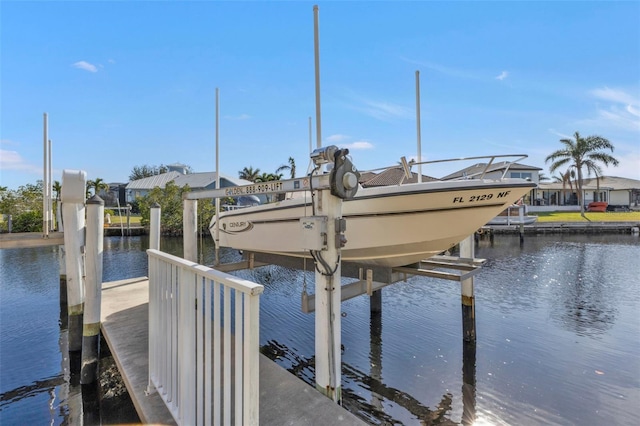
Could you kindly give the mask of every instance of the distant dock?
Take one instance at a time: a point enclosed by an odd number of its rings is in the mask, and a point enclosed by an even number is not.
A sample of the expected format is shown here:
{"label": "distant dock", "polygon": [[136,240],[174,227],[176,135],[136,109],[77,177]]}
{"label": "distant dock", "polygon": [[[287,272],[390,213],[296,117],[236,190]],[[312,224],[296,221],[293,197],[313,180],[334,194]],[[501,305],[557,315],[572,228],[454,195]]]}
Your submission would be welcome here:
{"label": "distant dock", "polygon": [[[634,233],[634,229],[640,229],[640,222],[597,222],[537,222],[528,225],[524,225],[524,234],[530,235],[541,234],[603,234],[607,233],[628,234]],[[519,225],[494,225],[483,227],[481,230],[495,234],[520,234],[521,230]]]}

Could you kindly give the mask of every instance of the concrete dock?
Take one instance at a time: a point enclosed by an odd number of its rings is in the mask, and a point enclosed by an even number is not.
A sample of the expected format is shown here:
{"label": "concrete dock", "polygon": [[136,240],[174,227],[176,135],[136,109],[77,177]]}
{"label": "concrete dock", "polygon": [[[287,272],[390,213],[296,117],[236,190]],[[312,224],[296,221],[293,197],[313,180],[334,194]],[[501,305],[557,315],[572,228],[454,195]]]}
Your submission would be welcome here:
{"label": "concrete dock", "polygon": [[[147,277],[142,277],[102,284],[101,329],[125,383],[141,421],[145,424],[170,425],[176,424],[172,416],[157,392],[150,395],[144,394],[148,384],[148,281]],[[311,386],[296,377],[264,356],[260,354],[260,425],[366,425],[366,423],[317,391]]]}

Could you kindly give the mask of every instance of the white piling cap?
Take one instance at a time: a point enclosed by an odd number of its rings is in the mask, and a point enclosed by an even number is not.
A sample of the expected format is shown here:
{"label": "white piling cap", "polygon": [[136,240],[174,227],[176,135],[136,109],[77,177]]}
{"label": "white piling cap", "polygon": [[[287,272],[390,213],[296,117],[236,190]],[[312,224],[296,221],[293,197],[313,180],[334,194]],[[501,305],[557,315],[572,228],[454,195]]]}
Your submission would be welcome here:
{"label": "white piling cap", "polygon": [[79,170],[71,170],[65,169],[63,171],[62,178],[61,201],[64,203],[84,203],[86,196],[86,172]]}

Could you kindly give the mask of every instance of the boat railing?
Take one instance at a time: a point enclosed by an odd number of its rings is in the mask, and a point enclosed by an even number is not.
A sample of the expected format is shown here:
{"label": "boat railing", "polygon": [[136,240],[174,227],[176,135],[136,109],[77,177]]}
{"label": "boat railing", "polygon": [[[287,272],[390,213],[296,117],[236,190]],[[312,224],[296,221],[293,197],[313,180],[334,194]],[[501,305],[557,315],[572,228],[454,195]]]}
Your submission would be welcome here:
{"label": "boat railing", "polygon": [[[486,162],[476,164],[477,169],[467,173],[462,173],[459,177],[458,175],[445,180],[464,180],[476,178],[483,179],[489,173],[496,171],[502,171],[501,179],[505,177],[512,165],[528,157],[526,154],[502,154],[496,155],[476,156],[455,158],[417,162],[413,161],[407,162],[403,157],[400,165],[390,167],[404,167],[407,174],[413,166],[422,165],[431,165],[441,163],[461,162],[477,160],[486,160]],[[390,166],[367,170],[367,172],[376,172],[388,170]],[[495,159],[509,159],[511,160],[504,160],[499,163],[495,163]],[[426,172],[423,167],[422,172]]]}
{"label": "boat railing", "polygon": [[149,393],[157,390],[178,425],[207,424],[258,424],[259,404],[259,304],[263,286],[150,248],[147,252],[149,260]]}

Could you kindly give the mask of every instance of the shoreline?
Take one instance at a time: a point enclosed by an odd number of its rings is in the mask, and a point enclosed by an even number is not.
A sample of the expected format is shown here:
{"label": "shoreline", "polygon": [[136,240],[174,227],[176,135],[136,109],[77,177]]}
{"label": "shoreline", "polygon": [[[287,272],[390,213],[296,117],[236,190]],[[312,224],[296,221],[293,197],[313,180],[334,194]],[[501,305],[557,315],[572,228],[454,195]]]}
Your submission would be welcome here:
{"label": "shoreline", "polygon": [[[640,227],[640,222],[633,221],[623,222],[611,222],[596,221],[592,222],[536,222],[522,227],[523,234],[565,234],[569,233],[580,234],[590,234],[611,233],[618,234],[622,233],[629,234],[637,234]],[[481,234],[486,232],[496,234],[521,234],[521,227],[518,223],[510,225],[486,225],[477,232]]]}

